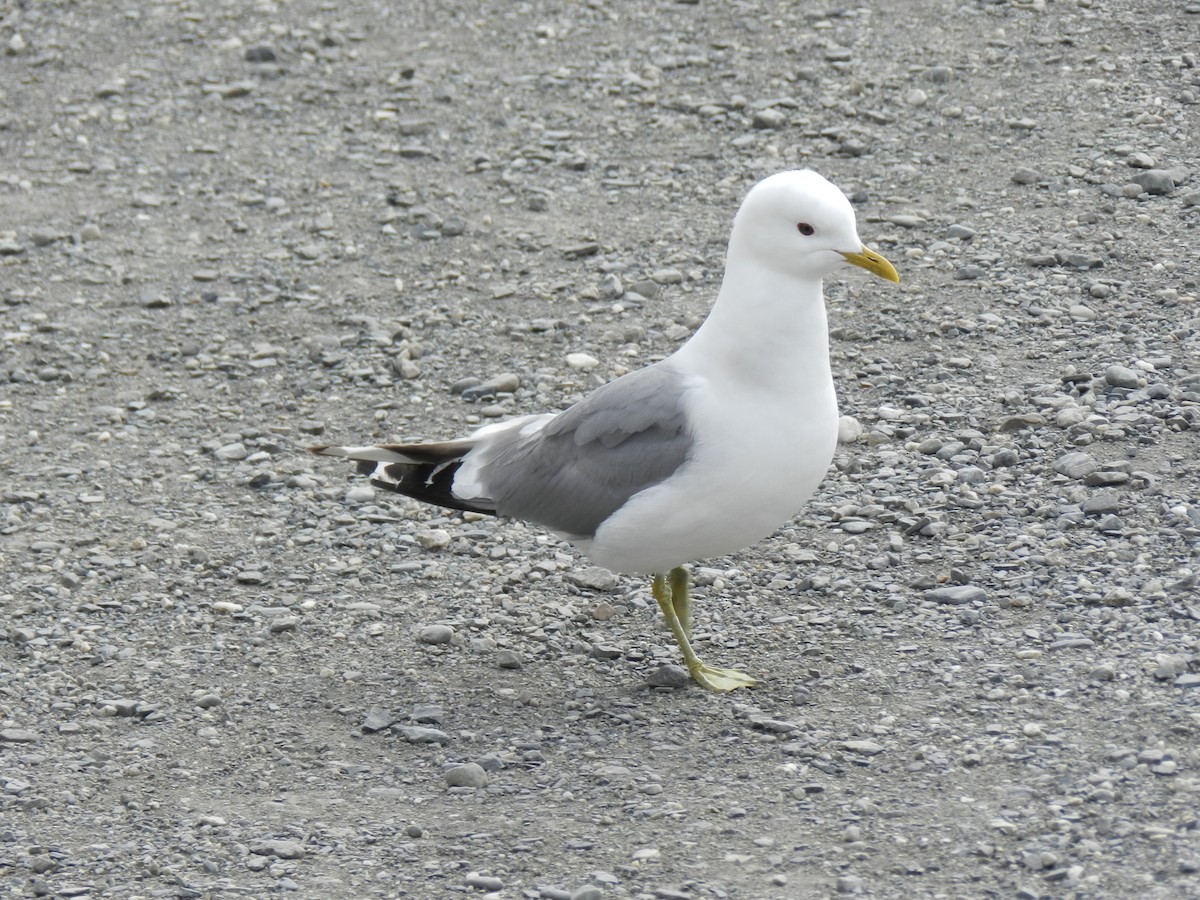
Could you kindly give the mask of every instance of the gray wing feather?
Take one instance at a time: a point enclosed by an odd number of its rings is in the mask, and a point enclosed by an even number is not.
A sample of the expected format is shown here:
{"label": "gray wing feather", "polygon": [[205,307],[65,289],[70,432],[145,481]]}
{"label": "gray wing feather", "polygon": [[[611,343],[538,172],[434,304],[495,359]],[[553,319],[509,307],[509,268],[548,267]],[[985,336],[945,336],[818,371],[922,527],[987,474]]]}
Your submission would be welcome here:
{"label": "gray wing feather", "polygon": [[668,363],[660,363],[631,373],[605,385],[555,418],[539,432],[526,437],[517,437],[489,450],[486,481],[498,514],[539,523],[555,531],[575,536],[592,536],[601,523],[634,495],[668,478],[687,460],[692,444],[683,408],[684,380]]}

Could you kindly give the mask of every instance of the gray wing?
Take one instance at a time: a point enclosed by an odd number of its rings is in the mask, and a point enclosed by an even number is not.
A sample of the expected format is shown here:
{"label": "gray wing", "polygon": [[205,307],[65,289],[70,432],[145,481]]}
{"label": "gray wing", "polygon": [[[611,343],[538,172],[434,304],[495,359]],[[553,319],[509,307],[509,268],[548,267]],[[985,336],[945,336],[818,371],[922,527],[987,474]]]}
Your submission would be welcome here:
{"label": "gray wing", "polygon": [[692,444],[683,408],[684,378],[665,361],[636,371],[604,385],[531,436],[515,438],[491,449],[486,465],[486,484],[499,515],[532,521],[559,532],[575,536],[592,536],[601,523],[635,494],[668,478],[687,460]]}

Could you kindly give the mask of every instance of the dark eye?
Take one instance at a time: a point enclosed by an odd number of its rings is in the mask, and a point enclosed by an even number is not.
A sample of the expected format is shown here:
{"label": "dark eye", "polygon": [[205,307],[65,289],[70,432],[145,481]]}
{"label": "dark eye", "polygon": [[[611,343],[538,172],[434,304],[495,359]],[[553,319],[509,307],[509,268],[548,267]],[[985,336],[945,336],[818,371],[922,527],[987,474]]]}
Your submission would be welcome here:
{"label": "dark eye", "polygon": [[815,230],[809,223],[797,223],[797,229],[803,236],[810,236],[814,234]]}

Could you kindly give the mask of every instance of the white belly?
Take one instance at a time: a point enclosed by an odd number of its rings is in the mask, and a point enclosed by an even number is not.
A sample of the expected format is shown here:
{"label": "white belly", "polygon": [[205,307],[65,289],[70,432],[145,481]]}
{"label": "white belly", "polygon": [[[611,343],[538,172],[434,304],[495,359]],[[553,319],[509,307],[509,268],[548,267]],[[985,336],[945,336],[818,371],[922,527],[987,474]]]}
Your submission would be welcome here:
{"label": "white belly", "polygon": [[662,573],[681,564],[736,552],[770,535],[799,511],[824,478],[837,444],[837,405],[832,380],[813,397],[811,384],[804,389],[722,398],[704,391],[705,403],[687,411],[697,445],[690,461],[668,480],[635,496],[608,519],[582,549],[596,564],[624,573]]}

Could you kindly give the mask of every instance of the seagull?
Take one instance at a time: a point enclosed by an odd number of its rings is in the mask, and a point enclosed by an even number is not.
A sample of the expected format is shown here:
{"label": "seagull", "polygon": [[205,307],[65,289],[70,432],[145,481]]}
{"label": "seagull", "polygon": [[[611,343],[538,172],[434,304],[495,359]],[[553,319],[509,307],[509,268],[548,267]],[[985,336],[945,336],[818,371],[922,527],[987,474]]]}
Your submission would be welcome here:
{"label": "seagull", "polygon": [[462,438],[438,442],[312,447],[314,454],[352,459],[375,486],[442,507],[508,517],[538,524],[566,540],[594,562],[615,572],[652,576],[652,592],[693,680],[709,690],[728,691],[756,684],[748,674],[703,663],[690,643],[691,615],[688,562],[736,553],[771,534],[798,512],[823,479],[837,446],[838,407],[831,367],[822,281],[848,263],[895,283],[900,279],[892,263],[860,242],[852,204],[838,188],[813,170],[792,170],[770,175],[750,189],[733,221],[722,284],[707,319],[672,356],[606,383],[563,412],[529,415],[487,425]]}

